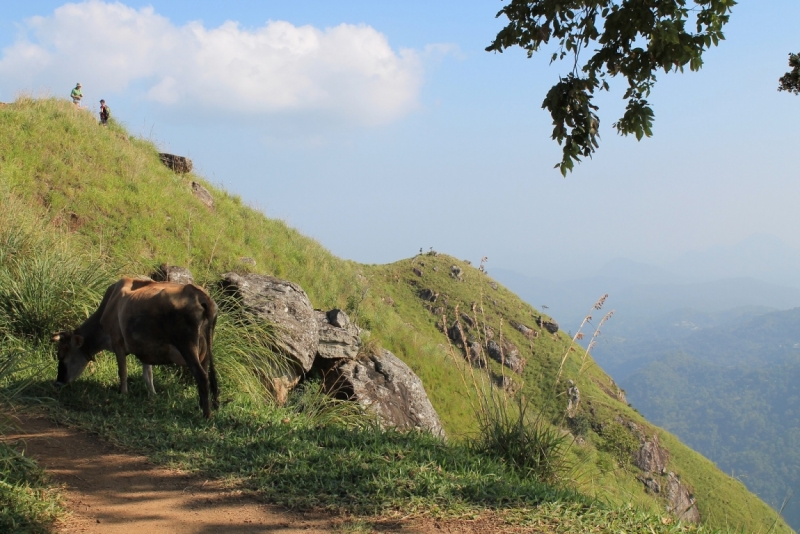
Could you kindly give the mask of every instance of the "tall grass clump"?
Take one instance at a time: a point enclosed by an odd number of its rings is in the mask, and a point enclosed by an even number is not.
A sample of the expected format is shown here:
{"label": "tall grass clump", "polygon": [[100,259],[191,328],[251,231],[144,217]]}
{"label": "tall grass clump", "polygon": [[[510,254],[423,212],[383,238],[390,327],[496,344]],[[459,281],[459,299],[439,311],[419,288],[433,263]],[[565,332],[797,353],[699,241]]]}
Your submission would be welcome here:
{"label": "tall grass clump", "polygon": [[359,404],[352,402],[338,399],[326,392],[322,382],[315,380],[309,380],[297,387],[288,398],[287,408],[296,413],[301,414],[315,425],[320,426],[334,426],[350,429],[365,429],[377,424],[377,419],[364,410]]}
{"label": "tall grass clump", "polygon": [[479,429],[477,435],[470,440],[470,446],[475,452],[500,459],[513,470],[526,477],[530,477],[549,484],[564,484],[571,470],[568,453],[571,442],[569,435],[552,424],[542,415],[533,411],[530,403],[523,395],[510,402],[489,394],[481,399],[481,408],[476,412]]}
{"label": "tall grass clump", "polygon": [[[494,385],[493,381],[486,381],[483,372],[478,379],[472,365],[488,368],[489,363],[481,349],[480,361],[473,361],[467,366],[473,387],[467,386],[466,371],[462,368],[463,383],[468,397],[472,399],[474,393],[476,400],[472,404],[478,432],[467,438],[467,446],[475,453],[497,459],[523,478],[530,478],[550,485],[563,484],[570,470],[568,454],[571,443],[568,439],[569,434],[562,431],[545,418],[542,412],[534,412],[531,401],[524,395],[513,397]],[[456,306],[455,313],[459,335],[467,350],[466,336]],[[456,359],[451,345],[450,354]],[[477,317],[473,321],[478,324]]]}
{"label": "tall grass clump", "polygon": [[0,335],[20,338],[37,343],[47,340],[53,332],[66,327],[71,327],[84,318],[101,297],[110,280],[100,262],[70,249],[66,239],[60,239],[57,233],[47,232],[30,220],[30,216],[18,202],[6,196],[0,203]]}
{"label": "tall grass clump", "polygon": [[251,320],[229,297],[214,291],[212,296],[219,306],[220,310],[214,334],[213,349],[215,364],[224,388],[233,388],[245,394],[255,404],[261,406],[272,400],[271,384],[273,379],[289,371],[289,363],[285,357],[276,351],[278,336],[273,325]]}
{"label": "tall grass clump", "polygon": [[[97,272],[88,273],[78,260],[69,258],[62,247],[38,227],[24,208],[4,193],[0,206],[0,436],[7,434],[14,426],[10,408],[41,369],[43,358],[30,356],[38,351],[33,345],[41,344],[62,322],[75,317],[71,296],[82,295],[72,284],[86,281],[89,292],[94,286],[93,282],[102,276]],[[57,496],[49,487],[43,471],[31,460],[5,442],[0,442],[0,532],[48,532],[52,523],[61,510]],[[17,380],[18,374],[25,374],[29,379]]]}

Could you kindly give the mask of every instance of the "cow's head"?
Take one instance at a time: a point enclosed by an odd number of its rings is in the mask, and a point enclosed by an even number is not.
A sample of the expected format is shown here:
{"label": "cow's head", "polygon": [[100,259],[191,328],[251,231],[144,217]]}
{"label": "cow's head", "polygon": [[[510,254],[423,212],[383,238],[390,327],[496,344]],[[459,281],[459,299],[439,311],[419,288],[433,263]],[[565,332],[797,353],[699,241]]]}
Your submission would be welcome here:
{"label": "cow's head", "polygon": [[58,370],[56,381],[56,385],[62,386],[72,382],[78,378],[82,373],[90,360],[95,359],[85,350],[84,343],[84,337],[76,333],[68,331],[62,331],[53,335],[51,339],[57,346]]}

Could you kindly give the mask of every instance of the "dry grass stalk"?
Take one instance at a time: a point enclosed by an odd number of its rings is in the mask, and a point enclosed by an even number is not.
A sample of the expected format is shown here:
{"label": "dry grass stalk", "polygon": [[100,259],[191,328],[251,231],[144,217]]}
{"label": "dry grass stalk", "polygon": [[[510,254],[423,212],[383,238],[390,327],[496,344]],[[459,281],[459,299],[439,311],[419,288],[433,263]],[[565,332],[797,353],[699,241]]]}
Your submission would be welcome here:
{"label": "dry grass stalk", "polygon": [[582,329],[586,323],[591,321],[594,310],[600,310],[608,297],[608,294],[603,294],[593,306],[589,313],[585,317],[572,339],[560,362],[559,369],[555,380],[554,387],[556,387],[560,380],[561,375],[563,371],[563,367],[578,337],[582,333]]}

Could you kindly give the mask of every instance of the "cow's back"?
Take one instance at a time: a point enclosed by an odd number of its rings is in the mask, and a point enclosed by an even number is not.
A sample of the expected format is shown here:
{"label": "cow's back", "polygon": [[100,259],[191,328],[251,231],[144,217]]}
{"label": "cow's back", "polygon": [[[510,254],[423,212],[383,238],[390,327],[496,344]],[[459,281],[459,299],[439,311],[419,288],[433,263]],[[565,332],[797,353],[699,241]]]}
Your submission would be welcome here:
{"label": "cow's back", "polygon": [[181,350],[185,347],[193,347],[198,351],[201,362],[210,346],[209,324],[213,325],[217,310],[216,305],[204,290],[192,284],[180,284],[169,282],[124,278],[117,283],[117,287],[108,304],[104,315],[116,342],[123,343],[127,352],[134,354],[145,363],[157,364],[175,362],[174,357],[170,357],[170,351]]}

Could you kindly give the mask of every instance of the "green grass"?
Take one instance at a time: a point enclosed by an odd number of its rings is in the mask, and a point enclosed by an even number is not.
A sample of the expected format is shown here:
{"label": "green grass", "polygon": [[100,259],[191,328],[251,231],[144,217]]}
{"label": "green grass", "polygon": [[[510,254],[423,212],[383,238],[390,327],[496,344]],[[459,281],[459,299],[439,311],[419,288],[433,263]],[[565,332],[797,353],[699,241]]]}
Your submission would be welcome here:
{"label": "green grass", "polygon": [[57,492],[49,486],[49,482],[43,471],[35,463],[4,443],[0,443],[0,532],[29,533],[49,532],[53,522],[63,511],[60,505]]}
{"label": "green grass", "polygon": [[[94,277],[71,287],[66,283],[81,276],[54,276],[45,290],[29,290],[15,304],[29,307],[31,320],[15,325],[14,292],[0,286],[0,316],[0,326],[31,348],[30,367],[2,385],[8,391],[26,378],[35,382],[26,395],[57,398],[49,407],[51,418],[94,432],[111,442],[148,455],[158,462],[233,480],[276,502],[299,508],[321,507],[345,513],[474,515],[489,510],[517,523],[546,525],[555,532],[574,524],[589,532],[597,524],[632,532],[673,532],[685,528],[663,523],[665,501],[644,492],[637,469],[624,460],[632,442],[622,422],[616,434],[598,430],[616,420],[634,422],[650,433],[658,431],[672,455],[669,467],[694,488],[707,528],[769,532],[776,515],[741,485],[675,439],[653,427],[615,396],[609,377],[579,350],[572,352],[566,334],[552,335],[535,326],[539,312],[465,262],[445,255],[424,255],[383,266],[362,265],[336,258],[316,242],[248,207],[238,198],[193,175],[179,177],[160,164],[154,144],[130,137],[118,123],[99,129],[94,118],[63,101],[22,99],[0,109],[0,201],[3,214],[18,209],[21,217],[0,217],[0,230],[30,243],[47,243],[47,253],[0,261],[20,287],[32,284],[23,273],[48,272],[74,262],[78,275],[94,274],[98,283],[125,274],[146,274],[162,262],[189,267],[200,282],[212,285],[222,272],[251,270],[290,279],[304,287],[316,309],[345,308],[373,342],[394,352],[420,376],[450,438],[446,444],[423,434],[380,431],[368,416],[345,404],[324,402],[313,383],[294,394],[285,408],[274,407],[260,384],[276,365],[270,346],[270,328],[251,330],[232,314],[221,317],[216,344],[224,405],[209,423],[198,416],[195,387],[170,369],[156,369],[157,397],[149,400],[140,381],[133,379],[129,398],[117,396],[114,358],[100,357],[94,372],[58,393],[49,388],[56,366],[47,359],[49,348],[37,344],[49,327],[72,327],[93,308]],[[581,390],[582,445],[573,445],[563,454],[576,468],[570,480],[548,485],[498,454],[468,446],[478,436],[480,395],[493,391],[489,374],[510,376],[547,428],[565,427],[566,383],[572,379]],[[512,342],[528,363],[520,376],[490,360],[486,370],[473,370],[441,331],[463,313],[468,314],[478,340],[491,328],[495,339]],[[191,194],[190,181],[200,181],[215,197],[212,211]],[[49,261],[50,269],[13,268],[22,261]],[[518,322],[536,329],[539,335],[530,340],[513,327]],[[418,295],[423,288],[440,294],[436,303],[425,303]],[[452,264],[463,269],[462,281],[449,276]],[[770,532],[789,532],[779,519]],[[239,261],[245,255],[256,260],[255,267]],[[38,364],[50,368],[43,373],[35,371]]]}

